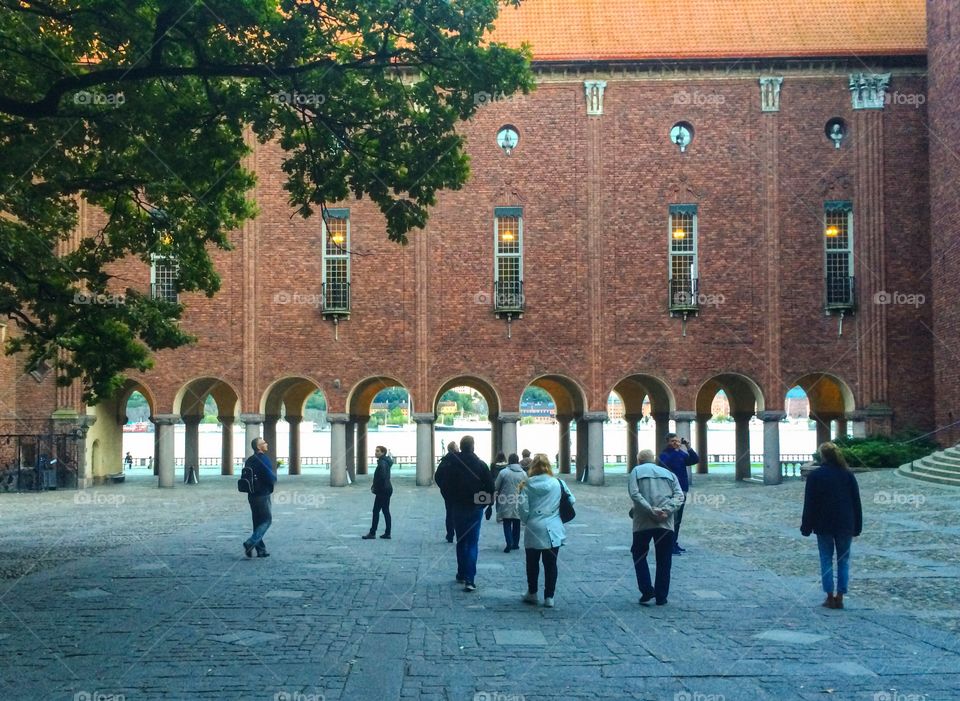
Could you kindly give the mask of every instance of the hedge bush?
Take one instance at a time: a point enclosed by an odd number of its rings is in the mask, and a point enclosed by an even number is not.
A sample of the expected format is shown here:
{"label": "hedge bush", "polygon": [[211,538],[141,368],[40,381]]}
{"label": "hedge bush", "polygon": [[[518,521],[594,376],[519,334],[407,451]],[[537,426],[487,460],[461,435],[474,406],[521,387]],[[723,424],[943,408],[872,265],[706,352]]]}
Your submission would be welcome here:
{"label": "hedge bush", "polygon": [[871,468],[894,467],[922,458],[939,449],[939,445],[927,438],[920,438],[919,432],[910,432],[888,436],[878,435],[865,438],[842,438],[834,441],[840,448],[850,467],[864,467]]}

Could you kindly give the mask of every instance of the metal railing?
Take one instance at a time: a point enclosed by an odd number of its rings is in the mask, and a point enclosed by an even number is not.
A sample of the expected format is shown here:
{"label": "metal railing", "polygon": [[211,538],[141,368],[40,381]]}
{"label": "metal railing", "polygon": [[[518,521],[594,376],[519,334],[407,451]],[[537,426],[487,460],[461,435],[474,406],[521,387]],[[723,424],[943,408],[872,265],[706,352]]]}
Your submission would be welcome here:
{"label": "metal railing", "polygon": [[852,276],[830,276],[825,279],[825,306],[827,310],[850,310],[854,308],[856,301],[855,278]]}
{"label": "metal railing", "polygon": [[325,313],[349,313],[351,305],[351,294],[349,282],[328,282],[322,284],[322,311]]}
{"label": "metal railing", "polygon": [[496,281],[494,285],[494,311],[499,312],[523,312],[524,306],[523,281]]}
{"label": "metal railing", "polygon": [[671,312],[686,312],[697,311],[699,308],[699,278],[687,279],[682,278],[678,279],[671,278],[668,282],[669,302],[669,308]]}

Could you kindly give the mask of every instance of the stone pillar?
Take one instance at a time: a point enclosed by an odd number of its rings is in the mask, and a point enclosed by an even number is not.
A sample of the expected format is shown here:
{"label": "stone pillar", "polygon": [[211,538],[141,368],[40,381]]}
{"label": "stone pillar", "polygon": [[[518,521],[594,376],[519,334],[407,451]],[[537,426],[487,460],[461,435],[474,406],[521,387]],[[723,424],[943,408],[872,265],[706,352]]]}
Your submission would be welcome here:
{"label": "stone pillar", "polygon": [[[162,449],[160,443],[160,437],[159,432],[157,432],[155,427],[154,434],[154,446],[153,469],[154,476],[159,476],[159,468]],[[154,417],[149,417],[152,422]]]}
{"label": "stone pillar", "polygon": [[356,480],[356,463],[355,434],[356,418],[353,417],[346,423],[344,432],[345,436],[345,455],[346,467],[348,478],[351,483]]}
{"label": "stone pillar", "polygon": [[234,448],[233,443],[233,430],[235,419],[233,416],[218,416],[218,420],[221,425],[221,475],[228,476],[234,474],[233,463]]}
{"label": "stone pillar", "polygon": [[696,414],[696,449],[700,457],[700,461],[696,467],[696,474],[708,474],[708,421],[712,418],[712,414]]}
{"label": "stone pillar", "polygon": [[764,439],[763,478],[764,485],[774,485],[782,483],[782,473],[780,463],[780,423],[786,415],[783,411],[765,411],[758,414],[759,418],[763,421]]}
{"label": "stone pillar", "polygon": [[292,476],[301,474],[300,435],[300,428],[302,420],[302,416],[294,416],[288,415],[285,417],[289,427],[288,450],[288,457],[289,463],[288,470],[288,474]]}
{"label": "stone pillar", "polygon": [[347,485],[346,444],[346,425],[350,419],[348,414],[328,413],[326,418],[331,427],[330,472],[330,485],[334,487],[343,487]]}
{"label": "stone pillar", "polygon": [[628,474],[637,463],[637,458],[639,450],[638,421],[642,418],[642,414],[625,414],[626,426],[626,471]]}
{"label": "stone pillar", "polygon": [[502,436],[502,427],[500,423],[498,415],[487,417],[491,423],[491,447],[490,464],[494,462],[496,454],[503,449],[501,448]]}
{"label": "stone pillar", "polygon": [[589,412],[583,417],[587,425],[588,443],[588,482],[592,485],[601,487],[604,483],[604,460],[603,427],[608,415],[604,412]]}
{"label": "stone pillar", "polygon": [[570,474],[571,471],[570,428],[572,417],[565,415],[558,415],[557,420],[559,424],[558,468],[561,474]]}
{"label": "stone pillar", "polygon": [[172,414],[156,415],[150,418],[155,424],[160,453],[157,460],[159,476],[159,488],[173,488],[175,478],[175,455],[174,426],[179,420],[179,415]]}
{"label": "stone pillar", "polygon": [[267,454],[270,459],[272,464],[276,467],[278,451],[276,443],[277,439],[277,433],[276,429],[280,416],[278,415],[266,415],[264,418],[263,433],[263,439],[267,442],[268,446]]}
{"label": "stone pillar", "polygon": [[587,448],[588,444],[588,438],[587,423],[584,418],[576,418],[576,477],[579,482],[582,478],[584,468],[588,462]]}
{"label": "stone pillar", "polygon": [[735,423],[735,468],[736,480],[742,480],[751,478],[749,422],[754,413],[742,412],[734,412],[733,416]]}
{"label": "stone pillar", "polygon": [[521,415],[516,412],[503,412],[499,414],[498,419],[500,423],[501,435],[501,449],[507,457],[511,453],[518,453],[517,443],[517,428]]}
{"label": "stone pillar", "polygon": [[368,474],[367,429],[369,420],[369,416],[357,417],[356,426],[356,458],[355,474],[365,475]]}
{"label": "stone pillar", "polygon": [[655,432],[654,444],[648,447],[653,450],[655,455],[659,455],[666,446],[665,436],[669,431],[669,422],[670,416],[669,412],[656,412],[651,415],[654,421],[654,434]]}
{"label": "stone pillar", "polygon": [[251,443],[253,439],[263,436],[261,427],[264,421],[264,415],[260,414],[241,414],[240,419],[245,428],[244,453],[245,458],[250,456],[254,453]]}
{"label": "stone pillar", "polygon": [[844,417],[838,417],[837,419],[836,438],[846,438],[848,435],[848,428],[847,419]]}
{"label": "stone pillar", "polygon": [[183,481],[188,484],[190,481],[191,470],[195,470],[196,479],[199,480],[199,434],[198,427],[202,418],[200,415],[189,415],[181,417],[185,427],[185,443],[184,466]]}
{"label": "stone pillar", "polygon": [[428,486],[432,484],[434,471],[434,455],[433,448],[435,415],[431,413],[414,413],[413,418],[417,427],[416,486]]}

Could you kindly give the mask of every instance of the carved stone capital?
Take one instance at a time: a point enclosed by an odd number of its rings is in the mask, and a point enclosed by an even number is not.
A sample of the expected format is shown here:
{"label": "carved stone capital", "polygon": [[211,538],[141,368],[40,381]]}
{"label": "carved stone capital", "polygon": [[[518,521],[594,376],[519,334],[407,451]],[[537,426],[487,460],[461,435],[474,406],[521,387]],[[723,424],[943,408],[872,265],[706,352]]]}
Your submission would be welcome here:
{"label": "carved stone capital", "polygon": [[889,85],[891,74],[855,73],[849,76],[849,88],[851,92],[853,110],[883,110],[886,99],[886,91]]}
{"label": "carved stone capital", "polygon": [[780,93],[783,77],[761,77],[759,80],[760,85],[761,107],[761,112],[780,112]]}
{"label": "carved stone capital", "polygon": [[603,114],[603,97],[606,85],[606,81],[600,80],[586,80],[584,83],[585,96],[588,116],[599,116]]}
{"label": "carved stone capital", "polygon": [[762,411],[757,413],[757,416],[764,422],[778,422],[786,418],[786,413],[783,411]]}
{"label": "carved stone capital", "polygon": [[412,416],[413,421],[417,424],[432,424],[436,421],[436,416],[432,413],[414,413]]}

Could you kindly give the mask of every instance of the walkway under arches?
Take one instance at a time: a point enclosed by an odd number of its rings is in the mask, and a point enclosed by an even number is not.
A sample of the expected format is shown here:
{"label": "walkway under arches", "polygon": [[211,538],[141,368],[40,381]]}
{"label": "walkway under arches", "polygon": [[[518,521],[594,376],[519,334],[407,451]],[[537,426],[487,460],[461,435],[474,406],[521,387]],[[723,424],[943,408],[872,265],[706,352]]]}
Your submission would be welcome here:
{"label": "walkway under arches", "polygon": [[847,436],[847,420],[855,415],[855,403],[854,396],[848,385],[841,379],[834,375],[822,372],[808,373],[797,379],[790,387],[798,386],[806,393],[809,404],[809,418],[816,422],[816,441],[818,446],[832,438],[831,427],[832,422],[837,421],[837,436]]}
{"label": "walkway under arches", "polygon": [[612,388],[622,399],[624,406],[624,416],[627,426],[627,473],[635,466],[639,448],[638,422],[643,418],[643,403],[649,398],[651,416],[654,422],[655,446],[650,446],[657,454],[665,435],[669,429],[669,421],[676,408],[674,396],[665,382],[654,376],[646,374],[633,374],[622,379]]}
{"label": "walkway under arches", "polygon": [[267,388],[261,399],[259,415],[244,415],[245,433],[244,449],[246,456],[252,453],[251,441],[261,433],[259,420],[262,420],[262,436],[268,445],[268,453],[275,465],[277,457],[277,425],[281,418],[285,419],[289,426],[288,451],[289,475],[301,475],[300,428],[306,403],[310,396],[320,389],[319,385],[311,379],[299,376],[289,376],[276,381]]}
{"label": "walkway under arches", "polygon": [[[78,474],[78,486],[87,486],[92,483],[105,481],[108,475],[123,470],[123,427],[127,421],[127,403],[134,392],[138,392],[147,400],[151,418],[156,415],[157,402],[152,391],[144,384],[132,379],[127,379],[119,390],[112,398],[106,399],[93,406],[87,408],[88,419],[86,423],[89,427],[86,438],[87,452],[80,464],[83,474]],[[153,465],[156,472],[157,463]]]}
{"label": "walkway under arches", "polygon": [[155,417],[156,430],[155,459],[161,487],[173,487],[175,458],[174,449],[174,426],[179,418],[185,425],[184,464],[184,481],[190,480],[192,470],[199,478],[199,425],[205,414],[204,407],[207,396],[212,397],[217,407],[218,420],[221,426],[221,475],[233,475],[233,426],[239,407],[239,395],[236,389],[222,379],[207,376],[194,379],[183,385],[174,398],[171,415]]}
{"label": "walkway under arches", "polygon": [[[351,481],[359,474],[368,474],[368,464],[367,428],[370,418],[372,401],[381,391],[394,387],[400,387],[409,391],[407,387],[398,379],[383,374],[363,379],[353,387],[348,396],[346,417],[333,417],[338,420],[346,418],[343,428],[345,449],[343,460],[347,474]],[[331,438],[333,442],[334,430],[339,431],[336,423],[327,415],[332,425]],[[333,444],[331,450],[331,484],[334,484],[333,469]],[[410,412],[413,417],[413,405],[411,396],[410,401]],[[418,465],[420,459],[418,450]]]}
{"label": "walkway under arches", "polygon": [[581,474],[582,466],[588,462],[586,440],[588,431],[578,431],[586,410],[585,392],[575,381],[562,375],[550,374],[539,376],[530,382],[529,386],[538,387],[548,392],[553,400],[556,408],[556,417],[559,424],[559,441],[557,457],[557,466],[560,473],[567,474],[571,472],[571,422],[575,420],[578,424],[576,461],[579,477]]}

